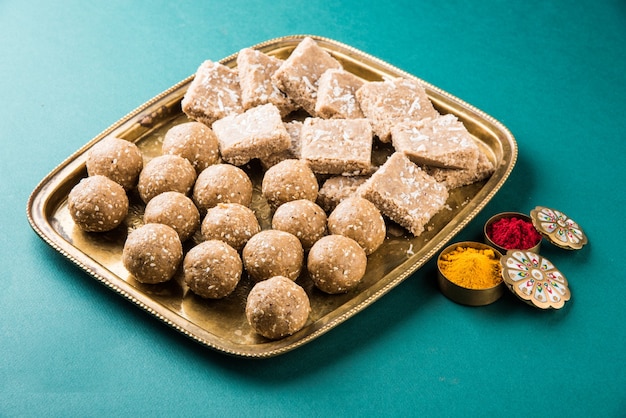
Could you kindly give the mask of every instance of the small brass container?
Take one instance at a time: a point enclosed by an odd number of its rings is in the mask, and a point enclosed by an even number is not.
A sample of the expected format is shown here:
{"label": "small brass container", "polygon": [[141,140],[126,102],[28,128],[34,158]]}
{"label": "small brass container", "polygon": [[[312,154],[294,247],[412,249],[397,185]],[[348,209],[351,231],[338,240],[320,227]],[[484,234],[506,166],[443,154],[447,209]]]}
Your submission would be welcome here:
{"label": "small brass container", "polygon": [[438,281],[439,287],[442,293],[451,300],[457,303],[470,306],[482,306],[490,304],[498,300],[503,294],[506,288],[504,281],[500,281],[497,285],[489,288],[479,289],[466,288],[448,279],[442,271],[441,266],[442,257],[459,247],[481,249],[492,249],[499,260],[502,256],[501,252],[495,248],[489,245],[481,243],[468,241],[453,244],[445,248],[440,254],[437,261],[438,277]]}
{"label": "small brass container", "polygon": [[485,224],[483,229],[484,239],[487,244],[493,247],[503,254],[506,254],[508,250],[512,250],[516,249],[529,251],[531,252],[538,253],[540,248],[542,239],[538,231],[538,234],[540,237],[536,244],[529,248],[505,248],[495,243],[491,238],[488,233],[489,230],[492,224],[504,218],[516,218],[528,223],[532,226],[533,224],[531,217],[527,215],[521,213],[515,212],[502,212],[491,217]]}

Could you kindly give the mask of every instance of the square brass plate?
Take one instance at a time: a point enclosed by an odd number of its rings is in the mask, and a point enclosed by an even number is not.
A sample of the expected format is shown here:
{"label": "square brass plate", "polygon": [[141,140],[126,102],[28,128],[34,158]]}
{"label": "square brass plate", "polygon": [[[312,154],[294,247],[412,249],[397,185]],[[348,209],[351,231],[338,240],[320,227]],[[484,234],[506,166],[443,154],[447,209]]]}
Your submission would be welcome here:
{"label": "square brass plate", "polygon": [[[101,283],[175,329],[203,345],[231,355],[262,358],[284,353],[311,341],[353,316],[380,298],[422,266],[476,216],[503,185],[513,168],[517,157],[517,146],[514,138],[507,128],[490,116],[446,92],[422,80],[428,94],[436,108],[442,113],[453,113],[460,119],[496,166],[494,174],[487,180],[451,191],[446,208],[433,218],[421,236],[413,237],[397,226],[389,224],[387,238],[382,247],[369,257],[366,274],[357,289],[342,295],[326,295],[315,288],[305,273],[298,280],[310,297],[312,311],[307,325],[296,334],[278,341],[269,341],[255,334],[246,321],[244,312],[246,296],[252,285],[245,276],[233,294],[222,300],[214,301],[201,299],[188,290],[178,274],[168,283],[157,285],[143,285],[135,281],[122,266],[121,253],[128,230],[140,224],[143,208],[137,196],[131,193],[131,211],[124,225],[109,233],[97,234],[84,233],[75,227],[67,208],[67,196],[72,187],[87,175],[85,165],[87,151],[97,142],[110,135],[136,142],[147,160],[159,154],[163,135],[170,127],[189,120],[181,111],[180,101],[194,76],[190,76],[125,116],[86,144],[47,175],[31,194],[27,209],[28,218],[33,228],[42,239]],[[395,77],[416,77],[354,48],[326,38],[312,36],[320,45],[343,64],[345,69],[370,82]],[[260,196],[261,166],[253,163],[245,167],[255,186],[253,206],[263,228],[269,228],[271,213]],[[267,41],[251,47],[280,58],[286,58],[304,36],[288,36]],[[236,67],[236,53],[219,61],[230,67]],[[380,159],[391,151],[380,145],[376,151]]]}

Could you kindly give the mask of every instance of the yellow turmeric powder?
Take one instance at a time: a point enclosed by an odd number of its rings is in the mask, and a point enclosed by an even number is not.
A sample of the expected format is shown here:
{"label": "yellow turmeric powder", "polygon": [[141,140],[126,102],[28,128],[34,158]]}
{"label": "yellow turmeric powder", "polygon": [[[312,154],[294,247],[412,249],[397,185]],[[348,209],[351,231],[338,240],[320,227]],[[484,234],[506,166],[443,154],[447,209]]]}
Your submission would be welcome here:
{"label": "yellow turmeric powder", "polygon": [[471,289],[487,289],[495,286],[502,281],[501,272],[501,266],[498,257],[494,251],[490,249],[480,249],[469,247],[459,247],[448,253],[442,255],[439,261],[439,267],[442,273],[452,282],[460,286]]}

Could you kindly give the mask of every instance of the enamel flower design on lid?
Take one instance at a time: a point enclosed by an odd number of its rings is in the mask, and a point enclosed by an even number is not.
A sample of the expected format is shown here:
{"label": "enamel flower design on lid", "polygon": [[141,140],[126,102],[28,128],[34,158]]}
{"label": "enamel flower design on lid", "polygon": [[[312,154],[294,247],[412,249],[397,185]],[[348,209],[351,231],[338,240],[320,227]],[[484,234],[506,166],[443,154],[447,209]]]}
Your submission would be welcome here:
{"label": "enamel flower design on lid", "polygon": [[569,299],[571,295],[566,278],[562,274],[550,261],[535,253],[528,251],[517,250],[508,252],[501,259],[503,280],[515,295],[530,305],[543,309],[561,309]]}
{"label": "enamel flower design on lid", "polygon": [[580,226],[572,219],[560,211],[541,206],[537,206],[530,214],[532,219],[533,225],[541,235],[548,239],[553,244],[561,248],[573,250],[580,250],[588,241],[587,237]]}

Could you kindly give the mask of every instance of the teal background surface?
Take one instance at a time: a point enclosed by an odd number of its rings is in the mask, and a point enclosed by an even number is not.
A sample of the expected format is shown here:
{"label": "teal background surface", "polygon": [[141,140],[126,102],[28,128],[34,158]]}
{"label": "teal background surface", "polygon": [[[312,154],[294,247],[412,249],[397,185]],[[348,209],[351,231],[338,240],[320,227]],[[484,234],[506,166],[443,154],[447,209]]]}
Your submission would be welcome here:
{"label": "teal background surface", "polygon": [[[237,1],[56,1],[0,0],[0,267],[0,416],[626,416],[626,271],[623,260],[626,117],[626,2],[622,0],[524,1]],[[442,296],[436,285],[433,260],[372,306],[316,340],[296,350],[271,359],[249,360],[225,356],[188,340],[101,285],[40,240],[28,224],[25,211],[28,196],[46,174],[93,137],[138,106],[193,73],[203,59],[217,60],[269,38],[303,33],[329,37],[363,50],[434,84],[494,116],[512,131],[519,145],[519,160],[508,182],[482,212],[454,240],[480,240],[484,221],[499,211],[528,212],[538,204],[560,209],[581,223],[591,242],[579,252],[568,252],[544,244],[541,251],[568,277],[573,298],[562,310],[545,312],[530,308],[509,294],[489,307],[461,307]]]}

